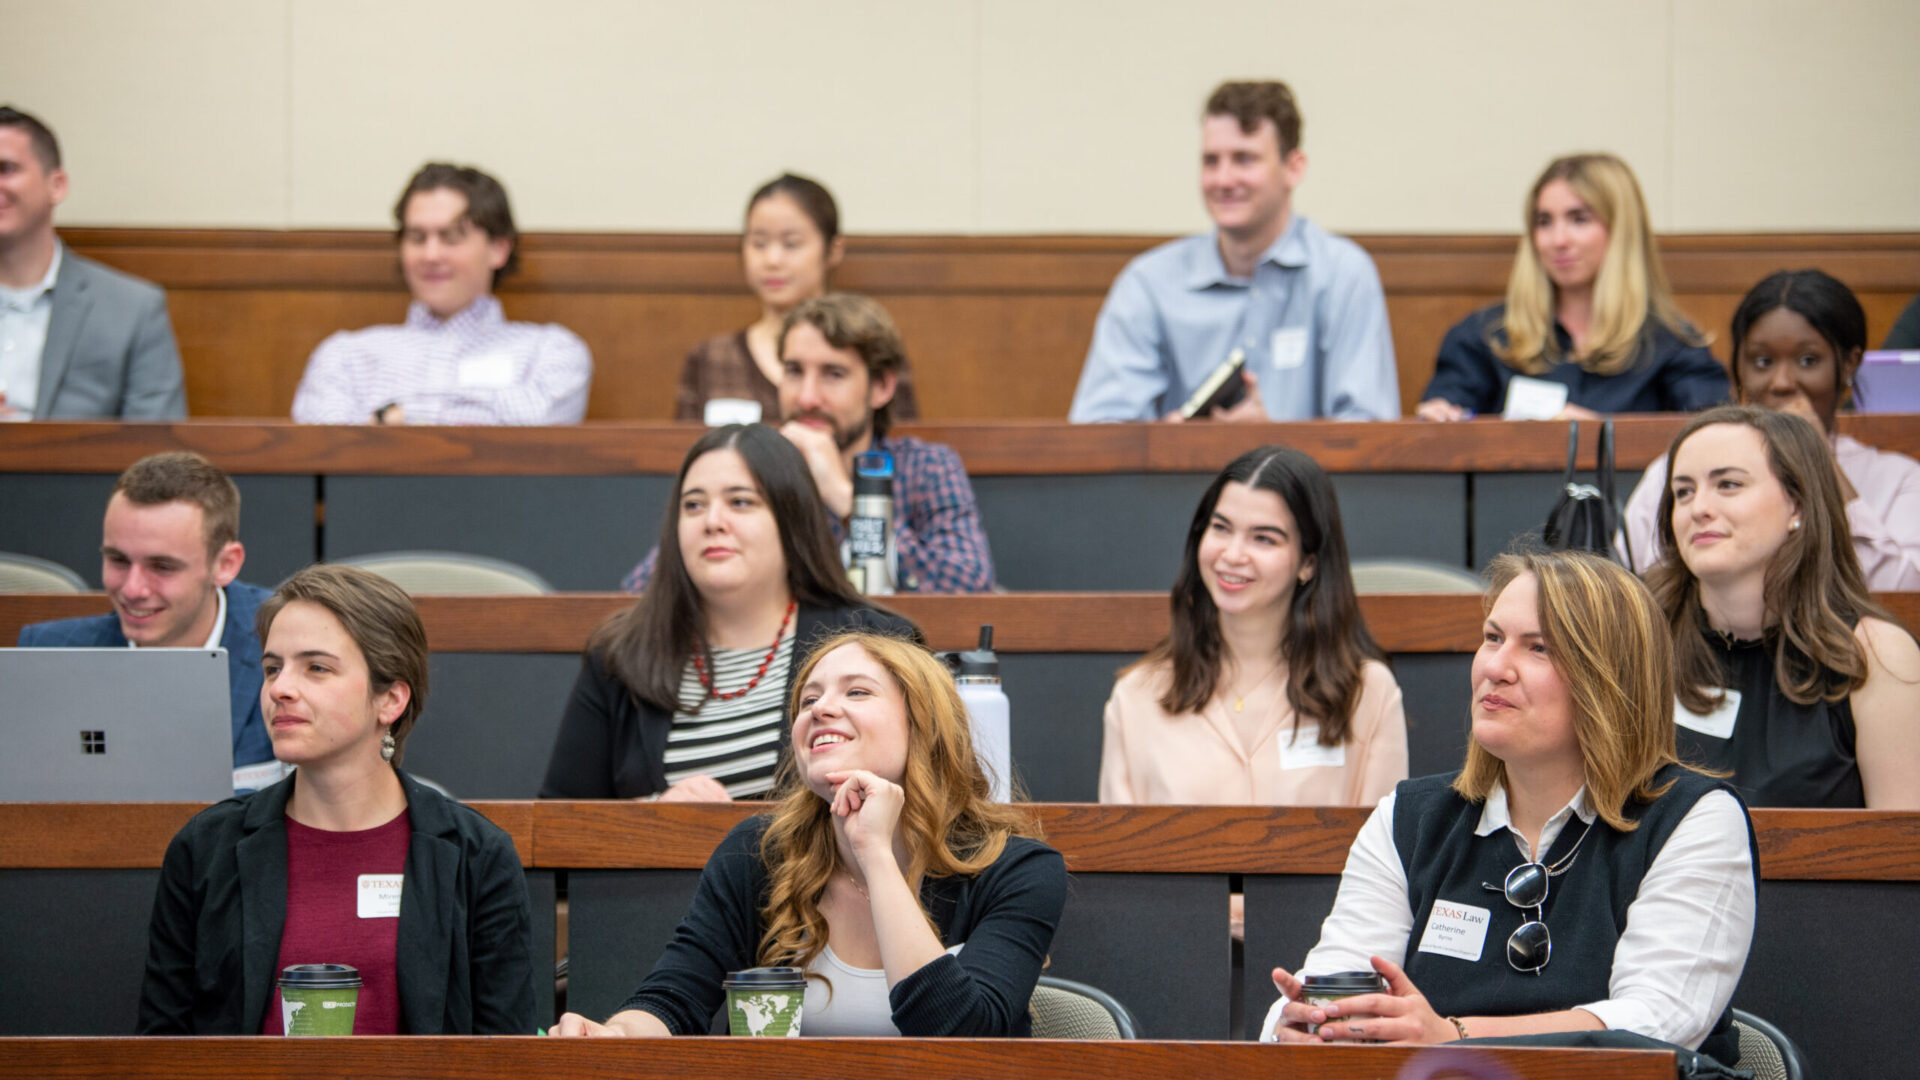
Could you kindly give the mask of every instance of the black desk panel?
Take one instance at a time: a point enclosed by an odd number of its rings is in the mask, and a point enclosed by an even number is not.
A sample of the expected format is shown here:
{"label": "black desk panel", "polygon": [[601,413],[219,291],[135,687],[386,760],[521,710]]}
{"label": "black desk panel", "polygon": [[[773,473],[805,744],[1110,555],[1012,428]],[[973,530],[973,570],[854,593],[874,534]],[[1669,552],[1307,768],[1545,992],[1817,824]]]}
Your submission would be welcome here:
{"label": "black desk panel", "polygon": [[462,799],[530,799],[537,795],[580,661],[577,654],[510,654],[435,653],[430,659],[428,704],[406,742],[404,764],[409,770],[437,782]]}
{"label": "black desk panel", "polygon": [[[1119,591],[1169,589],[1175,576],[1190,520],[1212,474],[1117,474],[1113,475],[977,476],[972,480],[994,556],[998,584],[1012,590]],[[1333,479],[1352,559],[1411,558],[1465,566],[1467,553],[1467,478],[1460,474],[1381,474],[1336,474]]]}
{"label": "black desk panel", "polygon": [[325,508],[324,555],[329,560],[399,550],[447,550],[504,559],[535,571],[559,591],[611,591],[656,542],[673,483],[669,476],[332,476],[324,477]]}

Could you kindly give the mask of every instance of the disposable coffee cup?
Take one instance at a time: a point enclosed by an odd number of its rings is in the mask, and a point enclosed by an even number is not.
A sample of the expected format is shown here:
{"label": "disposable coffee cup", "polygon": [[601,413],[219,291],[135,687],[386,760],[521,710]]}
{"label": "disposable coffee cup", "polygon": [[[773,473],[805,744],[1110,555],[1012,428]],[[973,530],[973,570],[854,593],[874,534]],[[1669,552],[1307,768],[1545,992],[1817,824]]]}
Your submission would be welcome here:
{"label": "disposable coffee cup", "polygon": [[277,981],[281,994],[284,1033],[289,1036],[344,1036],[352,1034],[358,994],[362,981],[356,967],[340,964],[308,964],[287,966]]}
{"label": "disposable coffee cup", "polygon": [[730,1033],[735,1036],[768,1037],[798,1037],[801,1033],[801,1017],[806,981],[799,968],[783,966],[754,968],[728,974],[724,980]]}
{"label": "disposable coffee cup", "polygon": [[[1307,975],[1302,978],[1302,1000],[1309,1006],[1323,1008],[1344,999],[1360,995],[1386,992],[1387,986],[1384,978],[1372,970],[1342,972],[1326,975]],[[1320,1025],[1311,1023],[1308,1028],[1309,1033],[1316,1033]]]}

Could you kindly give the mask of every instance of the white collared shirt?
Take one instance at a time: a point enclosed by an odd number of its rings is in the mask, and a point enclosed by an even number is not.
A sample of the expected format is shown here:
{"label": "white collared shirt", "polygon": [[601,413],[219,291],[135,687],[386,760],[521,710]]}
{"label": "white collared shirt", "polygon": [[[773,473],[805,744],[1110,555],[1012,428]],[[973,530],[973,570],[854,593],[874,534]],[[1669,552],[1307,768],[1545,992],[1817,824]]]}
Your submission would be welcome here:
{"label": "white collared shirt", "polygon": [[[214,648],[221,647],[227,614],[227,599],[224,588],[216,588],[217,600],[216,617],[212,631],[207,639],[203,644],[203,648]],[[130,640],[128,644],[130,648],[138,648],[138,644]]]}
{"label": "white collared shirt", "polygon": [[[1607,1000],[1573,1006],[1593,1014],[1609,1029],[1626,1030],[1696,1049],[1731,1000],[1750,948],[1756,908],[1753,870],[1744,813],[1732,794],[1715,790],[1700,798],[1675,828],[1646,872],[1615,949]],[[1356,838],[1345,865],[1332,912],[1323,923],[1320,940],[1295,974],[1366,970],[1374,954],[1403,966],[1414,931],[1408,881],[1393,836],[1395,793],[1383,798]],[[1510,830],[1518,852],[1531,859],[1524,838],[1512,827],[1504,788],[1496,786],[1483,805],[1475,835]],[[1545,852],[1575,815],[1588,822],[1595,816],[1583,786],[1541,831],[1540,848]],[[1269,1009],[1261,1038],[1272,1042],[1284,995]]]}
{"label": "white collared shirt", "polygon": [[0,287],[0,389],[5,395],[4,410],[31,416],[36,407],[44,347],[49,330],[53,289],[62,262],[63,244],[56,243],[47,271],[40,282],[22,289]]}

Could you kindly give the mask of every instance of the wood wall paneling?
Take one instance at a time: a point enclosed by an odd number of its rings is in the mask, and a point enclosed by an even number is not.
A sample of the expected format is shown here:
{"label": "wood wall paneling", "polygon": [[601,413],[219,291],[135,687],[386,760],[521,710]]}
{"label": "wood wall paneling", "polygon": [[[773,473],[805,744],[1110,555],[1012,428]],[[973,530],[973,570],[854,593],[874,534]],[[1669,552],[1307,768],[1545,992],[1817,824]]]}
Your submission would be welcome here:
{"label": "wood wall paneling", "polygon": [[[927,419],[1064,417],[1106,288],[1125,263],[1163,237],[852,237],[837,287],[874,294],[893,312],[905,336]],[[406,303],[389,235],[382,231],[71,229],[62,233],[75,250],[167,286],[186,367],[190,402],[196,416],[285,416],[308,353],[328,332],[399,319]],[[700,339],[744,325],[756,308],[741,280],[735,237],[718,235],[536,234],[523,238],[523,270],[501,290],[511,317],[564,323],[588,340],[597,372],[588,416],[594,419],[667,419],[681,358]],[[1920,234],[1672,235],[1661,243],[1680,304],[1700,327],[1721,337],[1733,304],[1751,284],[1774,269],[1817,265],[1850,283],[1868,310],[1870,336],[1878,342],[1903,304],[1920,289]],[[1469,312],[1501,297],[1515,241],[1511,236],[1356,236],[1376,260],[1387,295],[1405,410],[1416,404],[1444,330]]]}

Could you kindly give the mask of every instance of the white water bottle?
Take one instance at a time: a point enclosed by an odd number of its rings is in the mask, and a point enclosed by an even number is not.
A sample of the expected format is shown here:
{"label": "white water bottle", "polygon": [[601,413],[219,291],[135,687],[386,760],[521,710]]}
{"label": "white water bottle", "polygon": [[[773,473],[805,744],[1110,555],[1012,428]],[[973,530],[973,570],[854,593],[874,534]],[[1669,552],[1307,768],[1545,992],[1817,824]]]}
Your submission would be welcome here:
{"label": "white water bottle", "polygon": [[957,653],[955,675],[958,692],[968,712],[976,752],[993,781],[992,798],[1000,802],[1010,801],[1012,770],[1010,731],[1010,702],[1002,687],[997,656],[992,649],[992,625],[982,625],[978,650]]}

